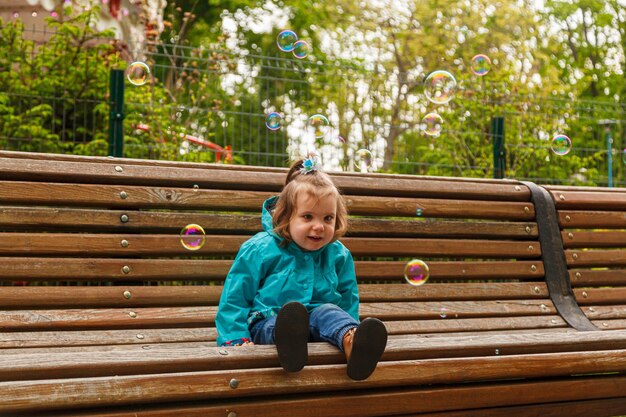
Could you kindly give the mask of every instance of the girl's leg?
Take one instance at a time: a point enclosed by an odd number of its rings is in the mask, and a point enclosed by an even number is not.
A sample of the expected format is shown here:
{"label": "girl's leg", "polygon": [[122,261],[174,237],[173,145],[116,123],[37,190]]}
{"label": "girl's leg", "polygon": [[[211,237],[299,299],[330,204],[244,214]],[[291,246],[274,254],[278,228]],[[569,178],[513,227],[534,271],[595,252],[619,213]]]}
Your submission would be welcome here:
{"label": "girl's leg", "polygon": [[340,350],[345,351],[343,341],[345,336],[351,329],[355,329],[360,323],[339,307],[333,304],[323,304],[311,311],[309,321],[311,337],[312,341],[324,341],[337,346]]}
{"label": "girl's leg", "polygon": [[274,331],[276,319],[276,315],[268,318],[260,320],[251,325],[249,329],[251,335],[252,341],[256,344],[266,345],[270,344],[271,345],[275,344],[274,335]]}

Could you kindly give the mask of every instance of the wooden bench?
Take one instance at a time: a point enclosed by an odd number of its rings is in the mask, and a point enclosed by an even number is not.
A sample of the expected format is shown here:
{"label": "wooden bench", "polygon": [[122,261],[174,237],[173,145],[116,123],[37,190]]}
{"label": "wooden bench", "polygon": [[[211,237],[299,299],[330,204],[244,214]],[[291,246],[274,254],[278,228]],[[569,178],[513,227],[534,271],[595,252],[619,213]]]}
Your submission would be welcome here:
{"label": "wooden bench", "polygon": [[596,328],[603,330],[626,329],[626,188],[578,187],[563,187],[549,186],[549,190],[558,210],[558,217],[569,275],[576,299],[586,315]]}
{"label": "wooden bench", "polygon": [[[383,319],[391,336],[381,364],[370,378],[355,383],[346,376],[343,355],[329,344],[311,343],[309,363],[300,373],[287,374],[279,367],[274,346],[217,348],[214,320],[222,282],[241,243],[260,229],[260,203],[281,189],[286,169],[4,152],[0,153],[0,415],[143,416],[391,416],[533,416],[537,415],[604,416],[626,414],[626,330],[597,331],[581,311],[556,260],[564,255],[559,232],[542,220],[557,215],[550,195],[535,185],[512,181],[337,173],[332,176],[347,198],[352,228],[343,241],[355,256],[362,315]],[[428,262],[432,276],[427,284],[414,288],[403,280],[405,263],[415,257]],[[183,225],[198,223],[207,231],[206,244],[198,251],[188,251],[180,245],[179,233]]]}

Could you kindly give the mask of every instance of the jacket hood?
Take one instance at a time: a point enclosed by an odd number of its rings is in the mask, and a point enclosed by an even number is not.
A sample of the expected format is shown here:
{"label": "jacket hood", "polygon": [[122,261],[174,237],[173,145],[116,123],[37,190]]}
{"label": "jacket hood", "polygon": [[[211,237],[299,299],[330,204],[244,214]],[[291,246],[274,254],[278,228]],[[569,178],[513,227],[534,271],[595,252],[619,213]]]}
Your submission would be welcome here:
{"label": "jacket hood", "polygon": [[279,197],[275,196],[268,199],[263,203],[262,214],[262,224],[263,230],[282,241],[282,240],[273,230],[274,226],[273,225],[273,219],[271,213],[275,206]]}

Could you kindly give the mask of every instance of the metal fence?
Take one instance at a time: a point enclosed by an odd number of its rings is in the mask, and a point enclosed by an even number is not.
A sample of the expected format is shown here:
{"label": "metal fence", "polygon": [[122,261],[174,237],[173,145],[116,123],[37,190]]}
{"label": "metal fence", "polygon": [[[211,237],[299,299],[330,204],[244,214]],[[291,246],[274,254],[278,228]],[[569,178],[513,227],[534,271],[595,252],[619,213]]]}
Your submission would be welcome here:
{"label": "metal fence", "polygon": [[[489,83],[483,78],[458,76],[459,86],[453,101],[437,107],[424,98],[420,84],[425,74],[398,73],[392,69],[358,67],[350,63],[296,59],[279,51],[264,54],[172,45],[151,44],[141,51],[125,51],[124,60],[146,62],[152,71],[145,85],[134,85],[126,81],[123,90],[110,84],[109,71],[127,66],[120,60],[107,61],[103,72],[89,69],[102,62],[101,56],[86,54],[63,84],[46,91],[36,88],[16,89],[0,82],[0,106],[10,104],[12,114],[0,114],[0,149],[104,155],[112,152],[116,127],[123,132],[123,157],[241,163],[283,167],[292,156],[316,150],[330,170],[372,170],[429,175],[493,177],[495,164],[503,168],[499,176],[549,183],[626,186],[626,104],[603,101],[583,101],[557,93],[541,96],[511,91],[509,85]],[[574,145],[567,155],[559,156],[550,150],[550,140],[558,132],[569,135]],[[317,137],[307,127],[308,117],[320,113],[331,121],[325,136]],[[436,137],[424,134],[423,116],[436,111],[442,118],[441,131]],[[18,72],[40,53],[59,54],[42,44],[33,47],[30,56],[12,64],[9,70]],[[282,114],[282,127],[270,131],[264,122],[271,111]],[[97,83],[101,86],[97,95],[86,97],[80,83]],[[373,160],[365,165],[357,160],[361,149],[370,150]],[[70,78],[77,73],[85,75],[79,79]],[[118,111],[123,103],[123,115]]]}

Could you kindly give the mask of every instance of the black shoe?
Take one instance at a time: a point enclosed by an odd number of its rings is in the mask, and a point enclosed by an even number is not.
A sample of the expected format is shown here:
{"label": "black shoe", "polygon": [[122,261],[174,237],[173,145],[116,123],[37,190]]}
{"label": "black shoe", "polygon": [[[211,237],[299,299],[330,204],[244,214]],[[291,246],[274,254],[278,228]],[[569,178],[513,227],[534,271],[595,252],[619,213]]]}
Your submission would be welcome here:
{"label": "black shoe", "polygon": [[309,315],[307,310],[301,303],[295,302],[289,302],[282,307],[277,316],[274,330],[275,342],[278,353],[279,362],[285,371],[290,372],[296,372],[301,370],[306,364],[308,357],[309,323]]}
{"label": "black shoe", "polygon": [[347,366],[347,373],[350,378],[354,380],[363,380],[369,377],[374,371],[385,349],[387,341],[387,331],[385,326],[380,320],[373,318],[367,318],[360,323],[353,336],[352,343],[352,351]]}

